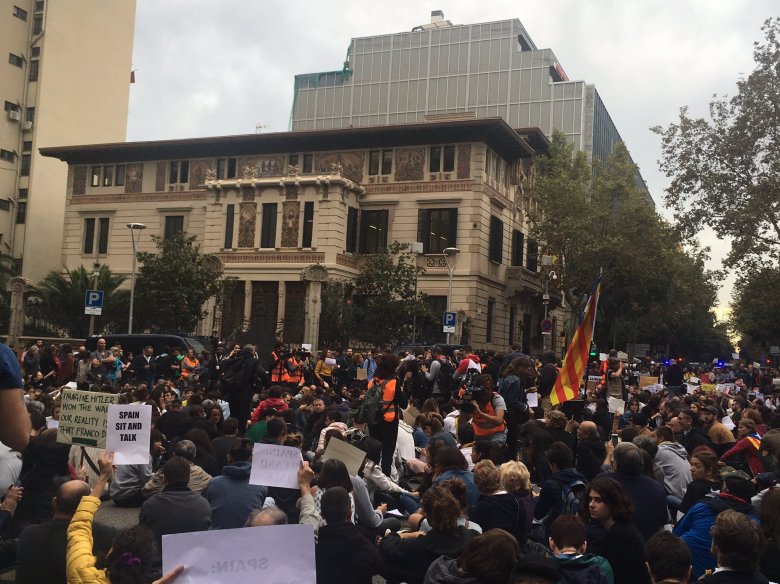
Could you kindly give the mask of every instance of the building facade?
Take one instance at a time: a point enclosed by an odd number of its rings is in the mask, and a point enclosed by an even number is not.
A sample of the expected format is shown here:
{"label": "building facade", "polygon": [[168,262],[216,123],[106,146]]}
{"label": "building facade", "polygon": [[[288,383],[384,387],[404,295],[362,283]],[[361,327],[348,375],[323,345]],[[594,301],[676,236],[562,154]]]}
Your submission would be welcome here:
{"label": "building facade", "polygon": [[[65,208],[64,186],[68,167],[55,159],[40,156],[37,149],[48,146],[125,140],[126,135],[131,61],[136,1],[108,2],[101,0],[11,0],[2,3],[0,15],[0,98],[4,103],[4,111],[0,119],[0,251],[21,261],[21,275],[36,283],[51,270],[62,268],[58,251],[62,238]],[[101,185],[120,185],[126,177],[118,175],[105,175],[98,178]]]}
{"label": "building facade", "polygon": [[[558,128],[588,157],[606,162],[621,137],[594,85],[568,78],[552,50],[537,48],[521,22],[517,19],[465,25],[454,25],[435,10],[430,23],[406,32],[351,39],[343,69],[335,71],[296,75],[291,121],[291,130],[321,129],[419,123],[432,116],[461,113],[482,118],[501,117],[513,128],[538,127],[548,137]],[[645,188],[643,180],[638,176],[638,184]]]}
{"label": "building facade", "polygon": [[[534,176],[534,155],[546,150],[547,139],[536,129],[517,132],[500,119],[471,119],[392,126],[195,139],[46,148],[42,155],[67,162],[68,175],[61,263],[69,269],[98,262],[108,264],[114,272],[130,273],[133,251],[128,223],[145,223],[139,250],[154,250],[150,234],[169,237],[181,231],[197,236],[203,250],[220,259],[224,273],[240,282],[221,306],[212,306],[199,332],[231,339],[251,340],[268,349],[276,336],[289,343],[310,343],[317,348],[322,289],[330,279],[354,279],[364,255],[380,251],[392,242],[424,244],[417,264],[425,269],[417,288],[429,296],[433,312],[442,313],[447,305],[449,276],[443,250],[449,246],[461,249],[453,277],[452,308],[460,314],[454,341],[501,351],[516,343],[532,353],[542,349],[543,280],[537,243],[528,236],[527,210],[534,201],[526,194]],[[107,174],[125,174],[124,185],[103,186],[96,178]],[[560,348],[558,312],[554,312],[556,329],[551,337],[554,348]]]}

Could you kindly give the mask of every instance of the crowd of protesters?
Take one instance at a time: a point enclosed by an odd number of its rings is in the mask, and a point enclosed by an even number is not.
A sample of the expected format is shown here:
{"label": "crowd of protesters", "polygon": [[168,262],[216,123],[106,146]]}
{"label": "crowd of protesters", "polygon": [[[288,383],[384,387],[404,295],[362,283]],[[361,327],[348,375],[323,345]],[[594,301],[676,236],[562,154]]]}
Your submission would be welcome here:
{"label": "crowd of protesters", "polygon": [[[780,457],[780,375],[776,370],[749,365],[687,367],[675,362],[639,371],[618,360],[616,351],[594,366],[581,398],[554,408],[550,397],[558,374],[556,354],[548,352],[534,359],[515,348],[509,354],[477,353],[467,346],[448,355],[440,346],[401,354],[322,350],[316,359],[307,352],[277,345],[268,362],[259,357],[253,345],[225,347],[221,342],[202,355],[178,346],[156,356],[151,346],[132,356],[100,339],[96,349],[34,344],[20,356],[0,346],[0,491],[0,567],[15,569],[16,582],[173,582],[183,568],[161,575],[160,541],[165,534],[298,523],[310,525],[315,532],[317,582],[364,583],[379,575],[391,583],[589,583],[780,582],[780,490],[775,486]],[[56,442],[61,396],[65,385],[91,391],[118,393],[119,403],[152,405],[154,425],[147,464],[113,466],[111,453]],[[254,442],[298,447],[303,459],[296,489],[249,484]],[[138,509],[138,525],[118,533],[94,520],[101,503]],[[359,472],[351,475],[343,461],[322,457],[332,439],[349,442],[367,454]],[[649,390],[641,377],[659,377]]]}

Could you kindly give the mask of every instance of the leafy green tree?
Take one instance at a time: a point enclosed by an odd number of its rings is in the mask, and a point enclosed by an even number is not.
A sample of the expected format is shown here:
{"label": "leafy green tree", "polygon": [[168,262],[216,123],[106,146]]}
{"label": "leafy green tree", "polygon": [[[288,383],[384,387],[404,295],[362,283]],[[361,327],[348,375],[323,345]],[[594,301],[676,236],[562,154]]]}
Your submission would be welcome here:
{"label": "leafy green tree", "polygon": [[780,268],[772,267],[766,267],[757,271],[749,272],[746,278],[738,283],[735,287],[732,299],[730,325],[733,331],[739,335],[744,343],[761,348],[767,353],[770,346],[780,344],[780,296],[777,292],[780,287]]}
{"label": "leafy green tree", "polygon": [[87,290],[95,289],[104,291],[104,302],[102,316],[95,316],[95,332],[119,332],[126,329],[129,312],[129,291],[119,289],[125,280],[124,276],[113,274],[108,266],[102,264],[98,269],[96,282],[92,272],[83,266],[64,272],[53,271],[46,275],[42,281],[32,287],[31,296],[39,298],[41,302],[30,304],[30,312],[39,328],[47,329],[52,333],[78,338],[86,338],[89,330],[89,316],[84,314],[84,303]]}
{"label": "leafy green tree", "polygon": [[345,347],[349,345],[354,319],[354,306],[352,300],[352,295],[354,288],[354,283],[344,280],[331,279],[324,287],[321,298],[321,309],[319,339],[321,347]]}
{"label": "leafy green tree", "polygon": [[16,259],[8,255],[0,253],[0,327],[4,330],[8,329],[10,314],[10,294],[6,289],[9,281],[18,274],[18,263]]}
{"label": "leafy green tree", "polygon": [[207,315],[205,302],[223,292],[225,279],[222,274],[221,265],[215,256],[202,253],[195,237],[181,233],[168,239],[153,236],[158,252],[139,252],[137,257],[140,264],[136,281],[135,320],[138,324],[138,330],[150,330],[154,332],[182,332],[189,333],[195,331],[198,321]]}
{"label": "leafy green tree", "polygon": [[780,18],[771,18],[763,24],[764,41],[754,43],[754,60],[757,66],[748,77],[739,81],[737,94],[730,98],[714,98],[709,107],[709,119],[690,117],[687,106],[681,109],[678,121],[666,127],[659,126],[652,129],[662,137],[662,158],[659,168],[672,180],[665,197],[666,205],[675,211],[676,225],[683,236],[689,239],[707,225],[719,238],[728,237],[732,240],[730,252],[724,261],[726,266],[733,267],[746,261],[756,265],[768,257],[777,262],[780,258],[780,46]]}

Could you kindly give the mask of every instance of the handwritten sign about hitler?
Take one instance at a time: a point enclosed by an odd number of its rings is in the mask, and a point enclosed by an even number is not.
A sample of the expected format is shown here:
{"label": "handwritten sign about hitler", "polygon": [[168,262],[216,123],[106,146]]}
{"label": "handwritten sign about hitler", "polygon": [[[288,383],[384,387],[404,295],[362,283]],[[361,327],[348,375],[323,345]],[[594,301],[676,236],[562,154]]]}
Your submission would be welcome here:
{"label": "handwritten sign about hitler", "polygon": [[302,459],[301,452],[299,448],[269,444],[258,444],[254,444],[252,463],[249,482],[251,484],[295,489],[299,488],[297,476]]}
{"label": "handwritten sign about hitler", "polygon": [[176,584],[235,584],[239,582],[259,582],[271,584],[291,583],[308,584],[316,582],[314,532],[310,525],[293,524],[220,530],[164,535],[162,541],[163,570],[165,574],[179,565],[185,565],[185,570],[176,580]]}
{"label": "handwritten sign about hitler", "polygon": [[102,448],[106,448],[106,425],[108,406],[116,403],[117,395],[69,389],[65,389],[62,394],[62,404],[57,437],[57,442],[68,444],[75,444],[91,446]]}
{"label": "handwritten sign about hitler", "polygon": [[106,449],[114,453],[114,465],[148,464],[150,457],[150,439],[152,423],[152,409],[150,405],[112,405],[108,408]]}

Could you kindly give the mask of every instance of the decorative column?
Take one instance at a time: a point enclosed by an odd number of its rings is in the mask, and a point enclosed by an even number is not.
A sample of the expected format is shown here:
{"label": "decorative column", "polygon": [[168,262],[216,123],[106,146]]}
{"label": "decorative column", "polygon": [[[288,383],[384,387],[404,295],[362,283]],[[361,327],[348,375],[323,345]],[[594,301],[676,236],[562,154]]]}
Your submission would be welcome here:
{"label": "decorative column", "polygon": [[28,290],[28,283],[23,277],[15,277],[9,280],[7,287],[7,291],[11,293],[10,306],[9,331],[8,333],[7,344],[16,348],[19,341],[19,337],[23,335],[24,330],[25,312],[25,296]]}
{"label": "decorative column", "polygon": [[285,281],[278,281],[278,296],[277,311],[275,337],[281,342],[284,342],[286,323],[284,322],[286,305],[286,285]]}
{"label": "decorative column", "polygon": [[326,268],[318,264],[314,264],[304,269],[301,275],[301,279],[307,284],[306,289],[304,322],[305,320],[304,335],[304,343],[311,344],[312,351],[318,350],[319,330],[321,311],[322,307],[321,302],[322,284],[328,281],[328,272]]}
{"label": "decorative column", "polygon": [[244,303],[244,314],[242,332],[247,332],[251,323],[253,290],[253,282],[247,279],[244,283],[245,287],[244,296],[245,294]]}

